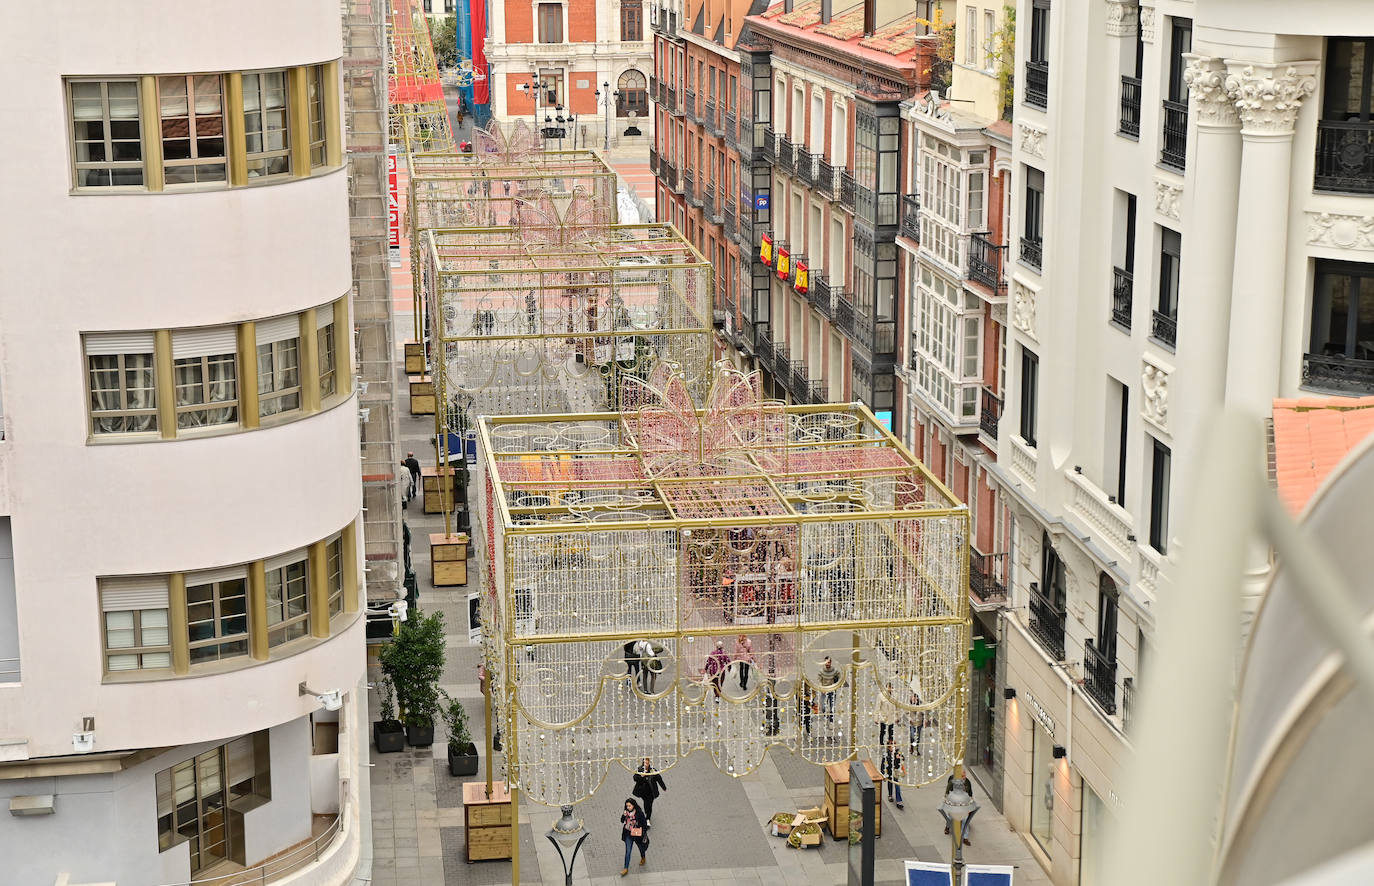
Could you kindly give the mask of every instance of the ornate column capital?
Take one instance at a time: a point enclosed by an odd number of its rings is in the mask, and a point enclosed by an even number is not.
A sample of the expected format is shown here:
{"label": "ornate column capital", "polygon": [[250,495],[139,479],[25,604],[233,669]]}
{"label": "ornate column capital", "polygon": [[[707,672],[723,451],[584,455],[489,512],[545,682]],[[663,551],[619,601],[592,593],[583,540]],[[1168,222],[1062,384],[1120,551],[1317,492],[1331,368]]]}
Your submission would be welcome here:
{"label": "ornate column capital", "polygon": [[1141,4],[1138,10],[1140,34],[1143,42],[1153,44],[1155,40],[1155,33],[1156,11],[1153,5]]}
{"label": "ornate column capital", "polygon": [[1106,0],[1107,8],[1106,31],[1109,36],[1122,37],[1133,36],[1138,26],[1139,16],[1139,9],[1138,0]]}
{"label": "ornate column capital", "polygon": [[1190,89],[1190,103],[1197,109],[1198,124],[1217,127],[1238,126],[1240,121],[1234,100],[1228,89],[1228,74],[1226,64],[1222,59],[1191,53],[1186,53],[1187,65],[1184,72],[1184,79]]}
{"label": "ornate column capital", "polygon": [[1242,124],[1243,133],[1265,135],[1289,135],[1293,133],[1296,117],[1304,99],[1315,90],[1318,61],[1303,61],[1275,64],[1266,64],[1227,60],[1226,90],[1231,94]]}

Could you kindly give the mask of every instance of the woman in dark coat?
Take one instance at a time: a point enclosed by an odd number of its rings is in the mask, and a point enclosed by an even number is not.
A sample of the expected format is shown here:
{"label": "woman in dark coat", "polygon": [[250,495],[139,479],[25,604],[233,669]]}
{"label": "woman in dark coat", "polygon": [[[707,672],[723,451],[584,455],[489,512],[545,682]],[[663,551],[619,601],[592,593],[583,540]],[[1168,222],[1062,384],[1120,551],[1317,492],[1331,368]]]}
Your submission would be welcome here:
{"label": "woman in dark coat", "polygon": [[649,839],[645,831],[646,818],[638,803],[633,798],[627,798],[621,815],[622,837],[625,847],[625,853],[621,876],[627,876],[633,846],[638,845],[640,853],[640,865],[644,865],[646,861],[645,854],[649,844]]}
{"label": "woman in dark coat", "polygon": [[651,826],[651,820],[654,802],[661,791],[666,792],[666,784],[663,778],[652,766],[649,758],[644,758],[639,768],[634,774],[634,786],[632,790],[633,795],[643,801],[644,823],[646,828]]}

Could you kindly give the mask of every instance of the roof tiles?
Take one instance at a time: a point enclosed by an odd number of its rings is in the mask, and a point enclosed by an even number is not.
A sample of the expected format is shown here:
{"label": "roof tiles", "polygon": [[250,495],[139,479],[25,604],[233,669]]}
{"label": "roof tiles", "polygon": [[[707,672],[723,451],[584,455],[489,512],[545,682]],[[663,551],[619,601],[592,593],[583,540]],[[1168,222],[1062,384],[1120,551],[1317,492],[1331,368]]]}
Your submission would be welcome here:
{"label": "roof tiles", "polygon": [[1301,511],[1325,479],[1354,447],[1374,432],[1374,397],[1359,398],[1331,398],[1275,399],[1273,407],[1275,474],[1280,498],[1288,509],[1296,514]]}

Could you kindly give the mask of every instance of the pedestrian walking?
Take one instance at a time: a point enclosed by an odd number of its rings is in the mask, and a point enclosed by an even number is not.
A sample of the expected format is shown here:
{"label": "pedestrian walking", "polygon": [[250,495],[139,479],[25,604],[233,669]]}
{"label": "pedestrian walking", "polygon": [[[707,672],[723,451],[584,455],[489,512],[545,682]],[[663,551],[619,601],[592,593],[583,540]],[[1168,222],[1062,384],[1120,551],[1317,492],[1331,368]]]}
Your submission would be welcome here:
{"label": "pedestrian walking", "polygon": [[879,745],[884,747],[894,740],[896,722],[900,716],[896,706],[889,697],[892,692],[892,685],[890,681],[887,685],[887,693],[880,692],[874,709],[874,722],[879,726]]}
{"label": "pedestrian walking", "polygon": [[639,682],[642,663],[640,656],[640,652],[639,641],[631,641],[623,644],[623,651],[627,669],[627,674],[632,681]]}
{"label": "pedestrian walking", "polygon": [[819,676],[822,691],[820,695],[820,708],[827,713],[829,721],[833,723],[834,715],[835,691],[825,691],[837,685],[840,680],[840,672],[835,668],[831,656],[827,656],[822,660]]}
{"label": "pedestrian walking", "polygon": [[[973,796],[972,783],[966,774],[957,779],[952,773],[947,780],[945,795],[946,800],[956,787],[961,788],[971,800]],[[962,839],[963,845],[971,846],[971,823],[979,808],[979,804],[974,803],[972,809],[964,820],[962,832]],[[944,831],[946,835],[950,834],[953,821],[945,811],[943,805],[938,809],[946,824]]]}
{"label": "pedestrian walking", "polygon": [[634,642],[634,651],[640,663],[639,671],[640,677],[640,688],[647,696],[655,693],[657,676],[662,667],[657,658],[658,651],[650,640],[642,639]]}
{"label": "pedestrian walking", "polygon": [[887,797],[889,802],[894,802],[898,809],[904,809],[901,786],[896,780],[900,777],[906,777],[905,760],[896,744],[895,739],[888,737],[879,771],[884,776],[887,786]]}
{"label": "pedestrian walking", "polygon": [[410,489],[408,498],[413,499],[417,494],[419,490],[421,475],[421,465],[413,452],[408,452],[406,457],[402,462],[409,472],[410,478]]}
{"label": "pedestrian walking", "polygon": [[734,650],[734,659],[740,663],[739,670],[739,684],[741,691],[746,691],[751,665],[754,661],[754,656],[751,639],[747,635],[741,634],[737,638]]}
{"label": "pedestrian walking", "polygon": [[719,697],[721,693],[724,676],[729,664],[729,657],[723,648],[723,641],[717,640],[713,650],[708,656],[705,667],[705,675],[713,683],[715,695]]}
{"label": "pedestrian walking", "polygon": [[659,772],[654,769],[649,758],[645,757],[642,761],[640,766],[634,774],[634,786],[631,793],[643,802],[644,820],[644,827],[648,829],[651,825],[654,802],[661,792],[667,792],[666,783]]}
{"label": "pedestrian walking", "polygon": [[627,798],[621,816],[622,834],[625,850],[623,865],[620,876],[627,876],[633,847],[637,845],[640,852],[640,866],[646,864],[646,852],[650,841],[645,831],[645,816],[637,801],[632,798]]}

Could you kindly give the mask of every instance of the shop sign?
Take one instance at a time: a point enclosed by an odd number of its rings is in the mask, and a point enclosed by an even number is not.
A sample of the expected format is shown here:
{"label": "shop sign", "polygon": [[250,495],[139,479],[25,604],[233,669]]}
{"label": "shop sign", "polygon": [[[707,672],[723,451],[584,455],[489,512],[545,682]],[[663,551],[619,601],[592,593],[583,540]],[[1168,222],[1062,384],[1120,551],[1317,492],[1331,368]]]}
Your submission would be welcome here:
{"label": "shop sign", "polygon": [[1028,692],[1023,691],[1019,696],[1025,700],[1033,716],[1045,730],[1052,740],[1055,736],[1055,722],[1046,709]]}

